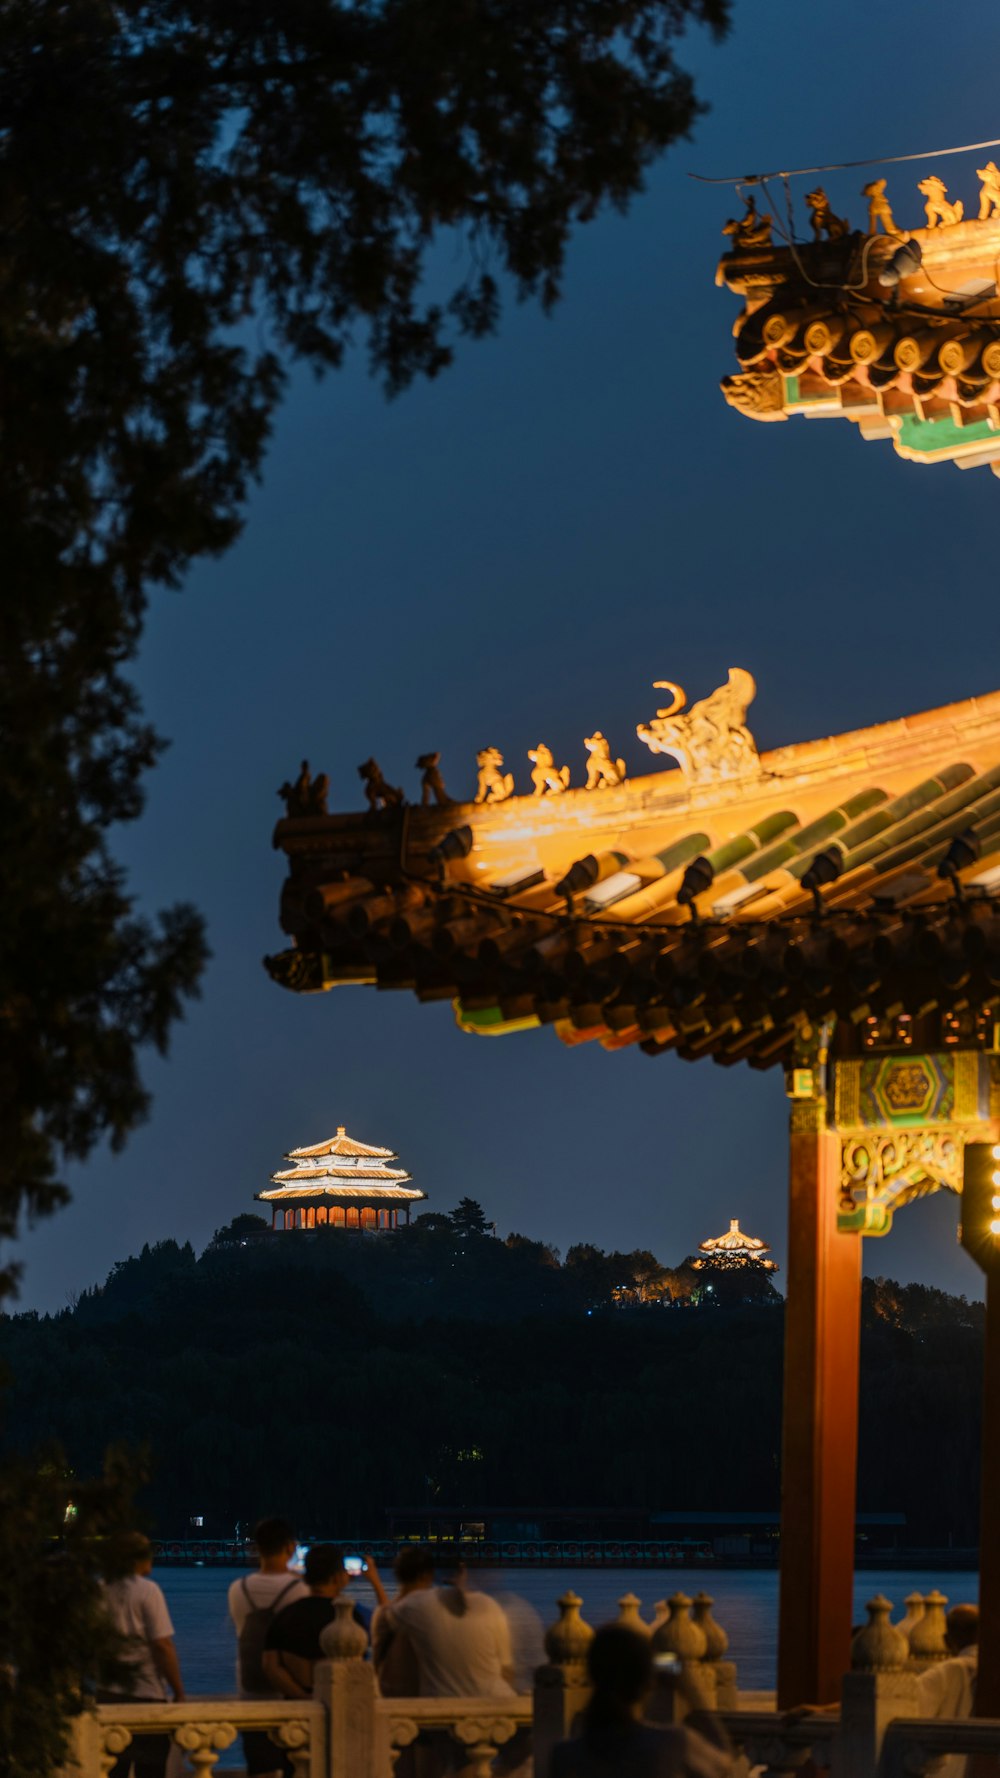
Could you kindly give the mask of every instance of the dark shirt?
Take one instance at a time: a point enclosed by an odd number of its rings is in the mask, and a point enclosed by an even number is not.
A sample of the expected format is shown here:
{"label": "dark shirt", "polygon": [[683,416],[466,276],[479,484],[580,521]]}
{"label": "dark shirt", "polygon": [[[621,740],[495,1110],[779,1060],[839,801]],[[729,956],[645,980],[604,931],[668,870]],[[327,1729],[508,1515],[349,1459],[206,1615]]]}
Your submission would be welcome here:
{"label": "dark shirt", "polygon": [[[311,1595],[306,1598],[299,1599],[275,1614],[267,1632],[265,1648],[280,1652],[293,1654],[309,1661],[317,1661],[323,1658],[320,1642],[321,1631],[335,1618],[335,1600],[324,1595]],[[371,1615],[358,1605],[354,1605],[353,1618],[368,1632]]]}
{"label": "dark shirt", "polygon": [[661,1727],[640,1723],[623,1724],[597,1749],[582,1739],[558,1743],[552,1753],[549,1778],[722,1778],[730,1769],[729,1757],[684,1727]]}

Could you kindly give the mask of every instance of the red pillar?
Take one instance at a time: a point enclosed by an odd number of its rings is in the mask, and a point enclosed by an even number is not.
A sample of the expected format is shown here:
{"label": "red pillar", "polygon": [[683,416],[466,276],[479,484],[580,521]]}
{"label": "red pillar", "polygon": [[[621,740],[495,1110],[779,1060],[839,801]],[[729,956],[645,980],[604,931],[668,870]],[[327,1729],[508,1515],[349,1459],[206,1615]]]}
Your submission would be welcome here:
{"label": "red pillar", "polygon": [[784,1381],[778,1687],[778,1709],[837,1701],[849,1660],[854,1560],[860,1317],[861,1238],[837,1232],[841,1148],[839,1135],[825,1128],[793,1129],[790,1138],[790,1183]]}
{"label": "red pillar", "polygon": [[973,1711],[977,1717],[1000,1717],[1000,1275],[994,1266],[986,1276],[986,1301],[981,1464],[980,1549],[980,1656]]}

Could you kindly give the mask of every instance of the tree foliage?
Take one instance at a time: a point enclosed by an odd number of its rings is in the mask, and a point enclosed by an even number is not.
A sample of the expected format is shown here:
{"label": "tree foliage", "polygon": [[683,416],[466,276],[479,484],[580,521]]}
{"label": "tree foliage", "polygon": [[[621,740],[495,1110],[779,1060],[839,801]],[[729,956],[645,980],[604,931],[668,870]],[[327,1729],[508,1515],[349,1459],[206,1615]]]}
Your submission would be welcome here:
{"label": "tree foliage", "polygon": [[455,1233],[464,1238],[471,1236],[485,1236],[490,1230],[491,1226],[480,1203],[466,1196],[461,1199],[456,1207],[450,1214],[449,1220]]}
{"label": "tree foliage", "polygon": [[[266,1511],[288,1511],[305,1531],[345,1537],[382,1534],[386,1505],[597,1507],[774,1511],[779,1501],[783,1315],[780,1304],[592,1301],[591,1280],[576,1264],[555,1265],[546,1249],[414,1228],[374,1237],[319,1230],[208,1250],[200,1257],[168,1241],[117,1267],[104,1285],[55,1318],[12,1316],[0,1323],[0,1353],[14,1373],[6,1430],[8,1445],[59,1437],[81,1472],[98,1468],[104,1443],[123,1422],[150,1444],[154,1475],[145,1501],[162,1535],[184,1535],[191,1512],[202,1513],[213,1536]],[[864,1287],[858,1504],[862,1511],[905,1513],[907,1540],[922,1547],[973,1546],[977,1531],[983,1309],[939,1293],[879,1281]],[[261,1416],[261,1380],[280,1378],[280,1413]],[[947,1465],[928,1463],[927,1453],[948,1451]],[[621,1255],[610,1275],[622,1283]]]}
{"label": "tree foliage", "polygon": [[126,1572],[120,1535],[134,1526],[133,1494],[143,1472],[135,1461],[120,1450],[111,1450],[94,1479],[74,1477],[58,1447],[52,1446],[40,1458],[5,1461],[0,1479],[0,1767],[8,1778],[46,1778],[65,1761],[70,1720],[86,1706],[85,1684],[128,1683],[129,1668],[121,1662],[121,1642],[103,1610],[102,1580]]}
{"label": "tree foliage", "polygon": [[[356,344],[391,392],[450,363],[457,341],[496,327],[503,281],[550,307],[558,297],[569,233],[607,203],[626,207],[655,156],[689,129],[700,108],[690,78],[675,62],[675,40],[689,23],[724,30],[729,0],[239,0],[9,0],[0,13],[0,513],[5,589],[0,615],[0,700],[3,938],[0,942],[0,1238],[65,1198],[59,1167],[106,1135],[119,1144],[147,1110],[136,1055],[149,1042],[162,1048],[207,954],[199,918],[185,905],[143,922],[107,849],[108,828],[139,814],[143,778],[159,750],[122,670],[136,646],[149,587],[178,585],[191,562],[233,542],[291,360],[329,370]],[[442,235],[461,243],[460,271],[443,287]]]}

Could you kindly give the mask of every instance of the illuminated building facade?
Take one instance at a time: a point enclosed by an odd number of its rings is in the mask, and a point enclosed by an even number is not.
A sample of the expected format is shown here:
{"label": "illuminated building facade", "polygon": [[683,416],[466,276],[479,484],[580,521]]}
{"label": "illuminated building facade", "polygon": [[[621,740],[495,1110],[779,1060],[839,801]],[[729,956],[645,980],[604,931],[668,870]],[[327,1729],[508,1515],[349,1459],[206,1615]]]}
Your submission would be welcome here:
{"label": "illuminated building facade", "polygon": [[[725,683],[687,709],[680,687],[657,681],[667,696],[636,736],[671,767],[629,777],[615,738],[593,733],[575,764],[540,744],[527,749],[533,794],[516,794],[515,774],[495,746],[481,751],[476,791],[447,805],[407,807],[372,759],[365,766],[367,813],[327,814],[325,781],[302,771],[273,837],[289,861],[280,918],[292,946],[266,962],[273,979],[299,993],[359,982],[452,1003],[460,1027],[483,1037],[550,1027],[563,1042],[784,1070],[790,1109],[778,1706],[834,1702],[849,1661],[854,1553],[862,1238],[886,1235],[896,1212],[927,1191],[959,1193],[984,1153],[994,1161],[967,1244],[987,1271],[987,1404],[980,1559],[983,1648],[1000,1645],[1000,1352],[1000,1231],[1000,1158],[1000,934],[1000,692],[857,731],[759,753],[746,717],[756,689],[748,671],[732,668]],[[976,1712],[1000,1715],[1000,1657],[980,1669]]]}
{"label": "illuminated building facade", "polygon": [[290,1165],[272,1174],[270,1189],[255,1194],[256,1199],[271,1206],[272,1229],[286,1231],[327,1227],[370,1232],[391,1230],[409,1224],[411,1205],[427,1196],[413,1186],[409,1173],[390,1164],[399,1158],[390,1149],[363,1144],[348,1136],[342,1125],[334,1137],[313,1146],[294,1149],[284,1157]]}
{"label": "illuminated building facade", "polygon": [[705,1240],[699,1244],[699,1257],[694,1257],[690,1263],[695,1271],[707,1268],[731,1270],[748,1269],[770,1272],[777,1271],[777,1263],[767,1257],[770,1251],[769,1244],[740,1230],[738,1219],[731,1219],[728,1231],[723,1235]]}

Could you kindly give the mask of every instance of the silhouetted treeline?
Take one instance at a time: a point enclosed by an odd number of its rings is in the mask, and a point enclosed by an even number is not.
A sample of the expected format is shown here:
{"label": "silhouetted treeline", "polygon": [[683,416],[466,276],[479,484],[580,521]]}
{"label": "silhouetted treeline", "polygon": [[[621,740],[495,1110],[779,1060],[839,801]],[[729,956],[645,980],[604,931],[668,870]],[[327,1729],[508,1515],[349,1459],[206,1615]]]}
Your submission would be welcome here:
{"label": "silhouetted treeline", "polygon": [[[615,1290],[635,1298],[649,1254],[607,1256],[592,1248],[572,1249],[565,1264],[539,1243],[460,1234],[444,1220],[379,1238],[327,1232],[218,1240],[198,1259],[189,1245],[164,1242],[116,1266],[106,1283],[57,1316],[18,1315],[0,1322],[0,1354],[12,1377],[3,1399],[7,1446],[30,1448],[57,1437],[79,1471],[93,1472],[111,1439],[148,1440],[155,1468],[147,1505],[160,1534],[183,1535],[192,1514],[204,1515],[206,1533],[221,1536],[265,1510],[287,1510],[309,1533],[377,1534],[387,1505],[640,1507],[656,1510],[770,1510],[778,1502],[783,1313],[769,1285],[761,1303],[739,1302],[744,1284],[719,1274],[720,1294],[689,1303],[613,1304]],[[859,1507],[907,1514],[907,1542],[970,1545],[977,1536],[982,1307],[927,1288],[878,1280],[865,1288]]]}

